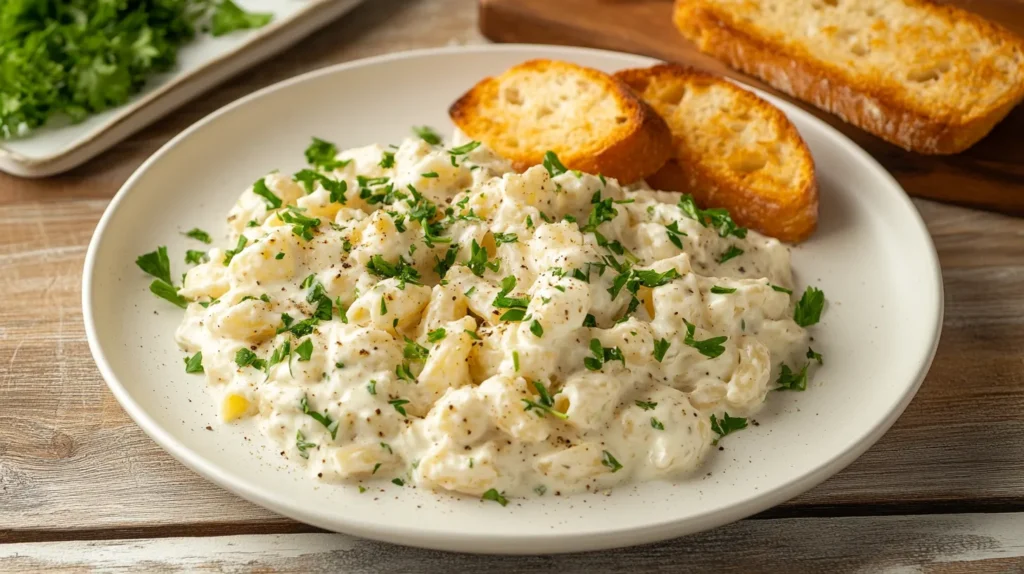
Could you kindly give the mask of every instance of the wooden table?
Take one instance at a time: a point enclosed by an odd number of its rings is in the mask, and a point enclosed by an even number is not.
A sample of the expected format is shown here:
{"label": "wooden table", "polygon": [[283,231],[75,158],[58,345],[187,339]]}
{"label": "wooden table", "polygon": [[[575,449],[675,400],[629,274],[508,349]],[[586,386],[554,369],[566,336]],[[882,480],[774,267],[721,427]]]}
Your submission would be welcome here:
{"label": "wooden table", "polygon": [[752,519],[695,536],[646,547],[574,556],[521,558],[476,557],[410,549],[323,533],[245,502],[193,474],[162,451],[126,415],[105,386],[89,354],[83,329],[80,299],[81,270],[87,242],[107,202],[135,168],[169,138],[213,110],[256,89],[312,69],[355,58],[411,48],[481,41],[475,26],[475,3],[471,0],[373,0],[290,51],[226,84],[69,174],[36,182],[0,176],[0,297],[0,571],[97,568],[103,570],[201,569],[241,571],[429,571],[490,570],[588,572],[679,570],[691,568],[749,572],[798,566],[801,570],[902,570],[916,566],[927,572],[1024,571],[1024,220],[915,200],[937,244],[946,288],[946,326],[934,365],[918,396],[890,432],[848,469],[805,495]]}

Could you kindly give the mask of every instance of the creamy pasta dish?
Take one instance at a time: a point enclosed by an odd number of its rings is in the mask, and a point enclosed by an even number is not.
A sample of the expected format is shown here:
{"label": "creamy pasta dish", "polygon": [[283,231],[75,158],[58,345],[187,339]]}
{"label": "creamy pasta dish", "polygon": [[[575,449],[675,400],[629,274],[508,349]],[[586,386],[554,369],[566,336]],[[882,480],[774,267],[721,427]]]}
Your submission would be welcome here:
{"label": "creamy pasta dish", "polygon": [[[186,308],[175,338],[186,353],[186,371],[204,374],[225,423],[251,419],[285,459],[305,468],[314,480],[349,483],[360,488],[420,487],[469,494],[505,504],[508,498],[604,490],[620,483],[681,477],[698,467],[722,436],[744,427],[774,389],[803,390],[818,354],[809,348],[806,326],[817,322],[823,299],[816,288],[794,297],[788,248],[776,240],[737,227],[723,210],[700,210],[688,197],[565,169],[550,151],[543,163],[518,174],[481,144],[457,139],[451,148],[427,133],[394,146],[371,145],[338,153],[333,145],[317,139],[306,153],[310,167],[295,174],[270,173],[243,192],[227,217],[230,239],[227,247],[187,253],[191,266],[180,289],[168,278],[154,282],[152,291]],[[143,269],[164,263],[166,249],[139,258]],[[197,229],[187,235],[209,243],[208,234]]]}

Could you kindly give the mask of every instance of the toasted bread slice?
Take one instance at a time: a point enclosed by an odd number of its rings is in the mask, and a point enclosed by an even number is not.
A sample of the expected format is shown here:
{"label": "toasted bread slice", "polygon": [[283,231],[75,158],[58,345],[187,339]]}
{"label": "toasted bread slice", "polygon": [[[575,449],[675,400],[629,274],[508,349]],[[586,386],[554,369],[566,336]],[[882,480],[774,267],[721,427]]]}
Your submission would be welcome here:
{"label": "toasted bread slice", "polygon": [[675,26],[701,50],[742,71],[755,75],[778,89],[806,101],[905,149],[928,154],[959,153],[983,138],[1024,96],[1024,41],[1003,28],[962,9],[925,0],[676,0],[674,15]]}
{"label": "toasted bread slice", "polygon": [[655,189],[679,191],[692,194],[699,206],[727,208],[737,223],[787,242],[800,242],[815,230],[818,213],[818,195],[813,161],[810,152],[796,130],[782,112],[754,94],[720,78],[675,65],[660,65],[650,68],[619,71],[616,75],[658,111],[673,132],[674,159],[646,180]]}
{"label": "toasted bread slice", "polygon": [[485,78],[455,102],[448,111],[455,125],[471,138],[481,141],[501,156],[510,160],[518,171],[542,163],[545,152],[554,150],[565,167],[616,178],[624,184],[640,180],[659,169],[671,155],[671,138],[668,128],[658,115],[620,82],[607,74],[566,62],[547,60],[531,60],[513,67],[497,77]]}

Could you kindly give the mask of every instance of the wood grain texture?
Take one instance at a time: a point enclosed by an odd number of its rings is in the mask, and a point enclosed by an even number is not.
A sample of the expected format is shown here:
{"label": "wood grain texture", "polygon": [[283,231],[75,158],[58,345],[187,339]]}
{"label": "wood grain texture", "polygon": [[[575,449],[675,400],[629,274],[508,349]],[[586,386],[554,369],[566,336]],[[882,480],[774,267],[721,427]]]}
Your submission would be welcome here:
{"label": "wood grain texture", "polygon": [[[928,156],[911,153],[860,130],[825,112],[781,94],[758,80],[731,69],[699,51],[676,31],[671,22],[672,0],[484,0],[480,0],[480,27],[485,36],[498,42],[522,42],[585,46],[630,52],[690,65],[740,80],[785,98],[836,127],[868,151],[893,174],[911,195],[1024,216],[1024,149],[1020,135],[1024,130],[1024,106],[1019,106],[981,142],[965,152],[954,156]],[[951,2],[988,17],[1024,36],[1024,3],[1019,0],[956,0]]]}
{"label": "wood grain texture", "polygon": [[315,572],[511,572],[529,574],[537,572],[589,573],[714,571],[719,574],[761,572],[912,572],[932,574],[1019,572],[1024,566],[1024,514],[968,514],[912,517],[828,518],[756,520],[742,522],[675,541],[608,552],[546,556],[479,556],[406,548],[333,534],[303,534],[63,542],[0,545],[0,571],[40,572],[66,571],[141,572],[168,572],[191,571],[300,573]]}
{"label": "wood grain texture", "polygon": [[[53,179],[30,181],[0,176],[0,432],[0,543],[45,540],[306,532],[312,530],[234,497],[178,464],[137,428],[108,392],[91,359],[83,331],[80,298],[81,269],[88,240],[106,204],[130,173],[165,141],[207,113],[251,91],[311,69],[349,59],[410,48],[476,41],[474,3],[467,0],[373,0],[289,51],[180,110],[79,169]],[[946,283],[946,328],[932,371],[908,411],[882,440],[848,469],[821,486],[767,515],[784,516],[1024,509],[1024,389],[1024,221],[925,201],[916,201],[937,243]]]}

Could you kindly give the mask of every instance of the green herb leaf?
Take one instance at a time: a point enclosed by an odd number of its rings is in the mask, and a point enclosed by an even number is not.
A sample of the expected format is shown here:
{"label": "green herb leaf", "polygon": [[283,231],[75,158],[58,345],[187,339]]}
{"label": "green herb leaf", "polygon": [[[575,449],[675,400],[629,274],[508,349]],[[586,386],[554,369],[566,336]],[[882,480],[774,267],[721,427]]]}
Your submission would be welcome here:
{"label": "green herb leaf", "polygon": [[723,413],[723,418],[718,420],[713,413],[710,418],[711,424],[711,428],[718,436],[712,444],[717,445],[721,438],[733,432],[744,429],[748,426],[746,418],[732,417],[727,413]]}
{"label": "green herb leaf", "polygon": [[802,327],[807,327],[818,323],[824,306],[825,300],[823,292],[819,289],[812,287],[807,287],[800,300],[797,304],[794,310],[794,321]]}
{"label": "green herb leaf", "polygon": [[404,399],[393,399],[388,401],[389,404],[393,406],[396,411],[403,416],[407,416],[407,413],[403,405],[409,404],[411,401]]}
{"label": "green herb leaf", "polygon": [[210,244],[212,241],[208,233],[198,228],[194,228],[182,234],[188,237],[200,241],[206,244]]}
{"label": "green herb leaf", "polygon": [[508,500],[500,493],[496,489],[492,488],[483,493],[481,497],[482,500],[489,501],[493,501],[498,503],[503,507],[508,504]]}
{"label": "green herb leaf", "polygon": [[716,285],[711,287],[710,292],[714,294],[730,294],[736,292],[737,288],[731,288],[723,287]]}
{"label": "green herb leaf", "polygon": [[317,447],[317,444],[307,441],[300,429],[296,434],[296,446],[301,457],[305,459],[309,459],[309,453],[307,452],[309,449]]}
{"label": "green herb leaf", "polygon": [[793,294],[792,290],[776,285],[772,284],[771,287],[774,291],[785,293],[791,295]]}
{"label": "green herb leaf", "polygon": [[542,163],[544,167],[552,178],[566,172],[567,168],[561,163],[555,152],[549,150],[544,154]]}
{"label": "green herb leaf", "polygon": [[376,389],[377,381],[375,380],[370,380],[368,384],[367,385],[367,390],[370,395],[376,395]]}
{"label": "green herb leaf", "polygon": [[543,336],[544,332],[542,325],[535,319],[530,323],[530,329],[531,333],[535,336],[539,338]]}
{"label": "green herb leaf", "polygon": [[671,344],[669,340],[663,338],[654,342],[654,349],[653,356],[658,362],[662,362],[666,353],[669,348]]}
{"label": "green herb leaf", "polygon": [[742,255],[744,251],[732,244],[727,251],[722,254],[718,261],[719,263],[723,263],[738,256]]}
{"label": "green herb leaf", "polygon": [[607,467],[610,468],[612,473],[614,473],[623,468],[623,467],[609,451],[605,450],[602,453],[602,464]]}
{"label": "green herb leaf", "polygon": [[188,300],[178,294],[178,289],[172,285],[157,278],[150,285],[150,291],[156,295],[170,302],[183,309],[187,308]]}
{"label": "green herb leaf", "polygon": [[463,145],[453,148],[447,151],[452,156],[464,155],[471,152],[481,145],[481,142],[477,141],[471,141]]}
{"label": "green herb leaf", "polygon": [[657,430],[664,430],[664,426],[657,418],[653,417],[650,418],[650,423],[653,428]]}
{"label": "green herb leaf", "polygon": [[635,401],[635,405],[646,411],[654,409],[658,403],[656,402],[649,402],[637,400]]}
{"label": "green herb leaf", "polygon": [[517,350],[513,350],[512,353],[514,372],[518,372],[520,368],[519,355]]}
{"label": "green herb leaf", "polygon": [[405,485],[405,481],[403,479],[399,478],[393,478],[391,482],[396,485],[401,487]]}
{"label": "green herb leaf", "polygon": [[148,253],[140,256],[135,260],[138,267],[148,274],[159,279],[168,284],[172,284],[170,263],[165,246],[159,246],[157,251]]}
{"label": "green herb leaf", "polygon": [[720,237],[726,237],[732,235],[742,239],[746,236],[747,230],[736,225],[726,209],[717,208],[702,210],[697,206],[691,194],[683,194],[677,205],[688,217],[697,221],[704,227],[710,226],[717,231]]}
{"label": "green herb leaf", "polygon": [[373,255],[366,266],[367,271],[374,275],[384,278],[397,278],[402,284],[406,283],[419,284],[420,276],[419,272],[400,255],[396,263],[389,262],[381,255]]}
{"label": "green herb leaf", "polygon": [[347,165],[351,160],[340,161],[336,159],[337,151],[337,147],[333,143],[314,137],[313,136],[312,142],[305,151],[305,158],[310,165],[329,171]]}
{"label": "green herb leaf", "polygon": [[266,184],[264,178],[259,178],[253,185],[253,193],[263,198],[269,209],[279,209],[282,205],[282,200],[269,189]]}
{"label": "green herb leaf", "polygon": [[442,340],[446,337],[446,330],[443,328],[438,328],[428,333],[428,342],[435,343]]}
{"label": "green herb leaf", "polygon": [[216,37],[224,35],[237,30],[259,28],[270,22],[273,17],[273,13],[254,13],[243,10],[230,0],[220,0],[214,10],[211,20],[211,34]]}
{"label": "green herb leaf", "polygon": [[340,420],[336,421],[331,419],[328,415],[320,413],[311,409],[308,403],[308,397],[304,395],[300,402],[300,408],[302,412],[317,421],[327,429],[331,436],[332,440],[336,439],[337,431],[339,426]]}
{"label": "green herb leaf", "polygon": [[518,242],[518,236],[514,233],[493,233],[496,245],[500,245],[508,243],[514,243]]}
{"label": "green herb leaf", "polygon": [[699,341],[694,339],[695,327],[696,326],[683,319],[687,332],[684,339],[684,344],[696,349],[703,355],[710,358],[715,358],[721,355],[725,350],[723,344],[727,341],[728,337],[722,336]]}
{"label": "green herb leaf", "polygon": [[195,264],[197,265],[206,262],[208,259],[204,251],[192,250],[186,250],[185,260],[186,264]]}
{"label": "green herb leaf", "polygon": [[415,360],[424,360],[428,358],[429,354],[429,350],[408,337],[405,337],[405,345],[403,354],[406,359]]}
{"label": "green herb leaf", "polygon": [[301,343],[295,347],[295,351],[299,358],[298,360],[304,362],[308,362],[311,358],[313,347],[312,339],[306,339]]}
{"label": "green herb leaf", "polygon": [[202,362],[202,352],[200,351],[194,355],[185,359],[185,370],[187,374],[204,373],[204,368]]}
{"label": "green herb leaf", "polygon": [[821,354],[816,352],[811,348],[809,346],[806,356],[808,359],[815,360],[819,365],[823,364],[823,358]]}
{"label": "green herb leaf", "polygon": [[808,383],[807,372],[809,363],[804,365],[800,371],[794,372],[786,365],[782,363],[780,374],[776,382],[777,384],[776,390],[804,391]]}
{"label": "green herb leaf", "polygon": [[266,362],[258,357],[254,352],[247,348],[244,347],[237,350],[234,360],[238,367],[243,368],[247,366],[251,366],[257,369],[261,370],[266,366]]}
{"label": "green herb leaf", "polygon": [[414,126],[412,129],[413,133],[430,145],[438,145],[442,143],[442,139],[440,135],[429,126]]}
{"label": "green herb leaf", "polygon": [[240,235],[237,242],[235,249],[229,250],[225,252],[225,256],[223,261],[223,265],[226,266],[232,261],[233,257],[240,253],[244,249],[246,245],[248,240],[246,236]]}
{"label": "green herb leaf", "polygon": [[386,169],[394,167],[395,163],[395,155],[393,152],[385,151],[381,160],[378,165],[382,168]]}

